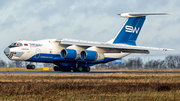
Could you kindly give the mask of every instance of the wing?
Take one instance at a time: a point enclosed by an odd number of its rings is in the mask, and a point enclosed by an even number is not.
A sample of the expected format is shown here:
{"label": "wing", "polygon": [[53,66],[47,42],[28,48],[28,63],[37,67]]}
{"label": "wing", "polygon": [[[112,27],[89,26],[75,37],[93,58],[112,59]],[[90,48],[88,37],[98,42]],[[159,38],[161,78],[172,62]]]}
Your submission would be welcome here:
{"label": "wing", "polygon": [[56,42],[60,42],[61,45],[72,46],[70,45],[75,45],[86,48],[86,49],[93,46],[103,49],[110,50],[105,52],[107,53],[111,53],[112,51],[117,52],[122,52],[137,53],[147,53],[148,55],[149,51],[173,51],[173,49],[161,48],[150,47],[138,46],[134,46],[123,44],[119,44],[103,43],[99,42],[85,41],[81,40],[67,39],[64,39],[60,40],[56,40]]}

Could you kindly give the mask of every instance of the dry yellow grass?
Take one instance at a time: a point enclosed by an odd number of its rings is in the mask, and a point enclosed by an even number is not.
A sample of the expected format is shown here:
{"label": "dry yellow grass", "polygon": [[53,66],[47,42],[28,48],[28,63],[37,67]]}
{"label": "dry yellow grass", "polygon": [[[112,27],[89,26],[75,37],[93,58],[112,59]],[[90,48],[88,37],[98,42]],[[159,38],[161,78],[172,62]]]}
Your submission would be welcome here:
{"label": "dry yellow grass", "polygon": [[116,73],[114,74],[99,74],[85,75],[79,74],[81,75],[69,74],[47,75],[38,75],[30,74],[16,75],[8,74],[0,75],[0,100],[38,100],[69,101],[97,101],[101,100],[108,101],[131,100],[145,100],[152,101],[156,100],[160,101],[169,100],[180,100],[179,95],[180,97],[180,73],[174,73],[176,74],[168,73],[164,74],[164,73],[157,74],[149,73]]}
{"label": "dry yellow grass", "polygon": [[10,74],[0,75],[1,78],[0,79],[1,82],[61,82],[59,83],[66,82],[79,82],[83,83],[90,82],[99,84],[108,83],[125,83],[123,82],[130,83],[136,82],[147,83],[157,82],[162,83],[180,83],[180,73],[170,73],[162,74],[144,73],[131,73],[133,74],[125,73],[117,73],[113,74],[94,74],[90,75],[76,74],[65,74],[51,75],[33,74],[14,75]]}

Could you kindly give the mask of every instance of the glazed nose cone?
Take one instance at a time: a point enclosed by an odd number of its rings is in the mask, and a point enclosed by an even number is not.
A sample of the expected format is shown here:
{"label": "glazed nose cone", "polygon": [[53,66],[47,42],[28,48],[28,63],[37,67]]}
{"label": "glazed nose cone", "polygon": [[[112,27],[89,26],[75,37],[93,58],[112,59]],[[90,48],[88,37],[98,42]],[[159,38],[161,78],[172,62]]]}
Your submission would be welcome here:
{"label": "glazed nose cone", "polygon": [[10,50],[8,46],[4,51],[4,54],[7,56],[9,56],[10,52]]}

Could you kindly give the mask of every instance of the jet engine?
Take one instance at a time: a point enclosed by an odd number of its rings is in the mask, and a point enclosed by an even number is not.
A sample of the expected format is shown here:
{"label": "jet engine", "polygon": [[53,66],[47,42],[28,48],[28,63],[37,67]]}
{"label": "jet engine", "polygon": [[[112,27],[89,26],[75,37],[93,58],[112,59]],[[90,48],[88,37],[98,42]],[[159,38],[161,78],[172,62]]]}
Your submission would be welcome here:
{"label": "jet engine", "polygon": [[62,50],[61,50],[60,54],[62,58],[67,59],[69,59],[76,60],[80,58],[79,53],[80,55],[80,52],[76,50],[72,49],[64,49]]}
{"label": "jet engine", "polygon": [[85,50],[86,51],[82,51],[80,54],[80,56],[82,60],[93,61],[103,60],[104,58],[104,54],[103,53],[99,53],[95,51]]}

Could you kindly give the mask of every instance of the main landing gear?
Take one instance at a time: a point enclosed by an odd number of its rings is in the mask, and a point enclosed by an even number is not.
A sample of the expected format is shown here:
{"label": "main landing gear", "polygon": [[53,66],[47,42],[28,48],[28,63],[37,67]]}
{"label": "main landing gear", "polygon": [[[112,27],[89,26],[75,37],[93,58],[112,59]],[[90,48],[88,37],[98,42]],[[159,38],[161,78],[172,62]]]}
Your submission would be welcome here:
{"label": "main landing gear", "polygon": [[90,67],[74,67],[73,70],[73,72],[89,72],[90,71]]}
{"label": "main landing gear", "polygon": [[72,68],[71,70],[71,67],[66,67],[54,66],[53,70],[54,68],[54,71],[58,71],[71,72]]}
{"label": "main landing gear", "polygon": [[90,67],[72,67],[74,68],[70,67],[66,67],[54,66],[54,71],[60,71],[67,72],[71,72],[72,69],[73,71],[74,72],[89,72],[90,71]]}

